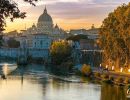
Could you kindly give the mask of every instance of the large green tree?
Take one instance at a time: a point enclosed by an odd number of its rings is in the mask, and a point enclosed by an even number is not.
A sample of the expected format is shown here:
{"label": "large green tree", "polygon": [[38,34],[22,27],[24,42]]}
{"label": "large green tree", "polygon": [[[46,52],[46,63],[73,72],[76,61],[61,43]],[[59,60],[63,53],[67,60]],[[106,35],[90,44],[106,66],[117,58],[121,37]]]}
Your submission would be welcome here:
{"label": "large green tree", "polygon": [[66,41],[56,41],[58,42],[53,42],[51,46],[50,50],[52,61],[54,64],[59,65],[63,63],[64,62],[68,61],[71,55],[71,51],[72,49],[68,42]]}
{"label": "large green tree", "polygon": [[[16,18],[25,18],[26,16],[26,12],[22,12],[19,10],[17,2],[20,1],[21,0],[16,0],[18,1],[16,2],[13,0],[0,0],[0,32],[4,30],[4,28],[6,25],[6,18],[10,18],[11,22],[12,21]],[[39,0],[22,0],[29,3],[35,6],[34,2]]]}
{"label": "large green tree", "polygon": [[112,64],[116,66],[117,67],[124,66],[128,66],[130,65],[129,61],[130,63],[130,2],[128,5],[124,4],[120,6],[108,15],[108,16],[103,22],[100,31],[100,35],[99,44],[104,51],[104,61],[108,63],[108,64]]}

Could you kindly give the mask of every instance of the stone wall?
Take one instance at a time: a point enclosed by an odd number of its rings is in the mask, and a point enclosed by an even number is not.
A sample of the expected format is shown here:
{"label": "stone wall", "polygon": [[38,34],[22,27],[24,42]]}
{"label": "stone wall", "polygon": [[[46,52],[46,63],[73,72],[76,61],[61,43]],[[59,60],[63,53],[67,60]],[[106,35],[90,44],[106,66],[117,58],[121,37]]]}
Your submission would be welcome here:
{"label": "stone wall", "polygon": [[11,58],[18,58],[20,56],[28,56],[26,57],[31,56],[33,58],[41,58],[45,59],[45,60],[49,58],[49,50],[47,49],[29,49],[28,50],[26,49],[27,50],[23,49],[15,48],[17,49],[13,48],[0,48],[0,58],[4,57]]}

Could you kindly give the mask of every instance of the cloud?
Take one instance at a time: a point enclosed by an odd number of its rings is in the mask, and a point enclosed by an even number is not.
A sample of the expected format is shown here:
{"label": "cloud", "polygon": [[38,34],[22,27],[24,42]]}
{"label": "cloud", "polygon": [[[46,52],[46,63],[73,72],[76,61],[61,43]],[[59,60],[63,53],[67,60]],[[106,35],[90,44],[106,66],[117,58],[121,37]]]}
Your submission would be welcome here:
{"label": "cloud", "polygon": [[108,14],[108,13],[113,11],[115,8],[123,3],[127,3],[130,1],[126,0],[41,0],[35,4],[38,6],[34,7],[27,3],[23,2],[23,0],[14,0],[19,3],[17,4],[19,5],[21,10],[27,12],[27,18],[25,18],[24,23],[32,23],[37,22],[38,17],[42,14],[44,9],[45,5],[47,5],[48,13],[52,16],[55,23],[60,23],[61,26],[65,27],[65,25],[71,28],[73,28],[74,24],[78,26],[87,27],[88,24],[96,24],[96,26],[100,26],[103,20]]}

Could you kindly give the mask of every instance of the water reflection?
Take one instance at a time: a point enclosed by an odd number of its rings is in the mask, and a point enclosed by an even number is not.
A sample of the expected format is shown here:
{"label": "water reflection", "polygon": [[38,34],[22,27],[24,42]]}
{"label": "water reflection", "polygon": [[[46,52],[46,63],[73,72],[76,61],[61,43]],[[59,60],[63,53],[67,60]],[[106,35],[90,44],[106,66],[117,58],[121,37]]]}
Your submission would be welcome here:
{"label": "water reflection", "polygon": [[10,64],[4,63],[6,64],[1,64],[2,68],[2,71],[5,76],[6,76],[15,70],[16,70],[17,66],[16,64]]}
{"label": "water reflection", "polygon": [[126,96],[126,92],[127,88],[126,87],[122,87],[114,85],[103,84],[101,88],[101,100],[127,100]]}
{"label": "water reflection", "polygon": [[[7,75],[7,80],[0,80],[0,91],[1,95],[0,96],[0,100],[128,100],[126,99],[126,95],[125,93],[126,89],[123,87],[114,86],[106,84],[98,85],[100,84],[95,84],[88,82],[91,80],[85,80],[87,79],[83,78],[80,80],[89,81],[86,83],[75,83],[65,82],[49,76],[48,74],[50,74],[48,72],[43,65],[29,65],[27,66],[19,66],[8,75],[8,72]],[[8,65],[7,65],[2,69],[7,70]],[[10,66],[11,69],[14,69],[12,65],[12,67]],[[6,71],[5,72],[6,75]]]}

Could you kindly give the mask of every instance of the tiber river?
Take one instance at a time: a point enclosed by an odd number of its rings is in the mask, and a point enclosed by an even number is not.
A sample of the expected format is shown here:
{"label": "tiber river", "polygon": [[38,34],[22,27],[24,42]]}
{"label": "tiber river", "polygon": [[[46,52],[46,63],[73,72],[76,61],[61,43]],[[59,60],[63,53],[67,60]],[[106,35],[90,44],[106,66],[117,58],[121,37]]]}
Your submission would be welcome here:
{"label": "tiber river", "polygon": [[[7,75],[7,79],[3,80],[4,79],[0,79],[0,100],[127,100],[126,97],[126,91],[125,87],[121,87],[105,84],[98,84],[92,83],[88,81],[85,81],[85,83],[65,82],[67,81],[60,80],[55,76],[46,70],[46,68],[42,65],[34,65],[34,64],[26,66],[27,67],[20,66],[22,67],[17,67],[14,63],[14,65],[6,63],[1,63],[0,66],[0,74],[5,73],[3,74]],[[61,77],[59,78],[64,78],[71,81],[80,80],[84,80],[86,79],[75,76],[72,76],[68,77]],[[9,75],[7,74],[10,73]]]}

